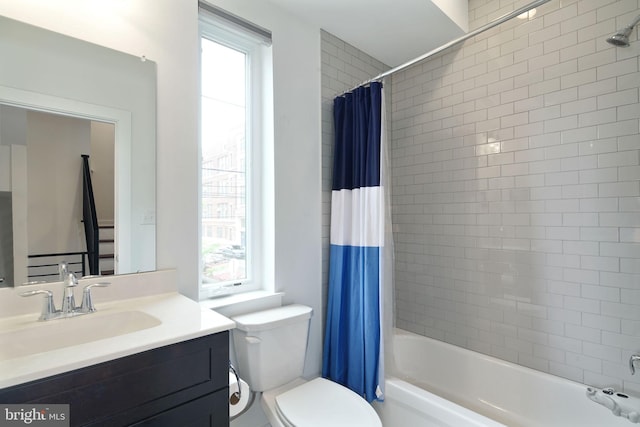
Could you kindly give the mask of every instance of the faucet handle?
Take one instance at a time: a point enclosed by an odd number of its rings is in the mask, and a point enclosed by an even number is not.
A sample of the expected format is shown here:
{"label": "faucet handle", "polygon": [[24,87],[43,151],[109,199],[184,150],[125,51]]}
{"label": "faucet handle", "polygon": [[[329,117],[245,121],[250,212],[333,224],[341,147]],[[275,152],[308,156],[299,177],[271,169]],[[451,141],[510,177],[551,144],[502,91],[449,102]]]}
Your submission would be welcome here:
{"label": "faucet handle", "polygon": [[55,316],[58,313],[55,307],[55,304],[53,300],[53,293],[48,290],[34,290],[21,293],[18,295],[25,297],[41,294],[45,295],[43,302],[41,315],[39,319],[40,321],[48,320]]}
{"label": "faucet handle", "polygon": [[110,285],[110,282],[100,282],[85,286],[83,292],[83,297],[80,309],[80,312],[84,313],[88,313],[96,311],[96,309],[92,302],[91,289],[95,287],[106,287]]}
{"label": "faucet handle", "polygon": [[84,288],[84,292],[87,292],[94,287],[107,287],[112,283],[108,282],[97,282],[99,283],[95,283],[85,286]]}
{"label": "faucet handle", "polygon": [[635,362],[640,360],[640,355],[636,354],[632,354],[629,360],[629,367],[632,375],[636,374],[635,373]]}

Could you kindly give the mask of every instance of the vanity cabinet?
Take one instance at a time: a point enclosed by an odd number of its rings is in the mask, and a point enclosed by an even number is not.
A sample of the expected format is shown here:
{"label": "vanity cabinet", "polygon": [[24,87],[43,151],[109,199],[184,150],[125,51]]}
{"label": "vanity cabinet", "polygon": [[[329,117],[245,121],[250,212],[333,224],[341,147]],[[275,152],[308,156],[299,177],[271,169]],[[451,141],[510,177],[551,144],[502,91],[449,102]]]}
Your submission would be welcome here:
{"label": "vanity cabinet", "polygon": [[0,390],[0,403],[19,403],[70,404],[70,426],[143,426],[166,427],[203,426],[219,427],[229,425],[228,388],[229,332],[226,331],[158,348],[65,373]]}

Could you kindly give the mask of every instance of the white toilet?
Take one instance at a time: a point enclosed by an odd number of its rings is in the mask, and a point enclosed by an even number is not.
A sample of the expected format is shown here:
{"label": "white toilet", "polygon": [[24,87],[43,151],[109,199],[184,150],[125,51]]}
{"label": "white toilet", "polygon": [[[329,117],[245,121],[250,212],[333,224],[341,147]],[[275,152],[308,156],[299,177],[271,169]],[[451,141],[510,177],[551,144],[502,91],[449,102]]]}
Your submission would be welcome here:
{"label": "white toilet", "polygon": [[372,406],[354,392],[336,383],[323,378],[316,378],[309,381],[302,378],[309,326],[312,308],[302,305],[290,305],[233,317],[237,327],[232,331],[240,375],[246,380],[253,391],[262,392],[261,404],[272,426],[277,427],[291,426],[300,427],[382,427],[381,421]]}

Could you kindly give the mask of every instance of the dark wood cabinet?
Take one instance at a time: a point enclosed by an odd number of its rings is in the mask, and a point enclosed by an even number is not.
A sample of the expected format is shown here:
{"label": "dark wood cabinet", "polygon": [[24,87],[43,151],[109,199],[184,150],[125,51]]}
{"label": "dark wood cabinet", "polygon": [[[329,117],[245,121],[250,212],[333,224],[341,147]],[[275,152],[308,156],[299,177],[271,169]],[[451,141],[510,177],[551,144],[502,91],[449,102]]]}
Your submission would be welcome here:
{"label": "dark wood cabinet", "polygon": [[[228,392],[225,390],[221,390],[182,405],[151,417],[133,425],[137,427],[166,427],[170,426],[189,427],[229,426],[228,405]],[[222,405],[226,406],[228,410],[215,410]]]}
{"label": "dark wood cabinet", "polygon": [[201,426],[220,427],[229,426],[228,395],[228,331],[166,346],[69,372],[0,390],[0,403],[70,403],[70,426],[144,426],[165,427]]}

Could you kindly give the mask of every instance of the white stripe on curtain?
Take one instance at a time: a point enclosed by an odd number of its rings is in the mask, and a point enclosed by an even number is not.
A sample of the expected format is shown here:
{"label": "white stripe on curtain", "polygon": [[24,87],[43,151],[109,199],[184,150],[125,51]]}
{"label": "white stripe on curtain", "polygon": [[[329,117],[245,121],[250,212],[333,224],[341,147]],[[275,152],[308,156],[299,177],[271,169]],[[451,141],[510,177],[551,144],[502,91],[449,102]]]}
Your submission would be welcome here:
{"label": "white stripe on curtain", "polygon": [[330,238],[330,244],[343,245],[366,247],[381,247],[384,243],[384,211],[381,207],[384,202],[384,189],[380,186],[374,187],[364,187],[351,190],[345,189],[332,191],[331,214],[332,222]]}

